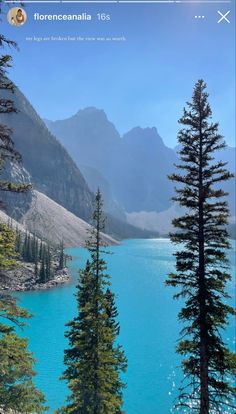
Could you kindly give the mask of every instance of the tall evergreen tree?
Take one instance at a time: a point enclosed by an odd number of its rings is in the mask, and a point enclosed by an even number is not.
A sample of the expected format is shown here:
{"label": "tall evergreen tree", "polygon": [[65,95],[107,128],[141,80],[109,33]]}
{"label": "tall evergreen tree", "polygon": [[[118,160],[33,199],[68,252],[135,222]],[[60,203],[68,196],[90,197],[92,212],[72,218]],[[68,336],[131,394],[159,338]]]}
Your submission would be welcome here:
{"label": "tall evergreen tree", "polygon": [[102,257],[103,249],[101,235],[104,225],[102,214],[102,206],[101,195],[99,190],[96,196],[96,205],[93,217],[94,221],[94,228],[87,244],[87,248],[90,254],[90,259],[87,263],[85,269],[81,271],[76,295],[78,306],[78,315],[68,324],[69,330],[66,335],[69,340],[70,348],[65,351],[65,363],[67,368],[62,377],[68,382],[71,394],[68,400],[68,405],[60,410],[59,413],[82,414],[122,414],[122,392],[124,385],[120,377],[121,372],[125,372],[127,363],[124,353],[116,341],[120,325],[116,322],[117,312],[114,301],[114,296],[109,289],[109,277],[106,273],[106,263]]}
{"label": "tall evergreen tree", "polygon": [[[11,137],[11,131],[6,125],[0,124],[0,174],[6,160],[10,160],[8,161],[19,162],[21,159],[20,155],[15,149],[14,144]],[[11,66],[11,56],[7,55],[2,55],[0,58],[0,90],[6,90],[10,91],[14,94],[14,84],[7,78],[6,73],[7,69]],[[0,191],[23,192],[30,188],[31,186],[27,184],[17,184],[4,180],[0,180]],[[0,114],[10,114],[16,112],[13,100],[6,98],[0,98]],[[16,46],[15,43],[7,39],[2,35],[0,33],[0,47],[2,48],[6,45]]]}
{"label": "tall evergreen tree", "polygon": [[46,280],[48,281],[50,280],[52,275],[51,272],[52,274],[51,263],[51,252],[49,246],[47,246],[46,253]]}
{"label": "tall evergreen tree", "polygon": [[28,233],[27,242],[27,258],[28,262],[32,262],[34,261],[33,254],[33,247],[32,238],[30,234],[31,233]]}
{"label": "tall evergreen tree", "polygon": [[34,262],[37,262],[38,260],[38,239],[34,233],[33,238],[33,258]]}
{"label": "tall evergreen tree", "polygon": [[36,279],[38,276],[38,270],[39,254],[39,241],[34,234],[34,258],[35,269],[34,271]]}
{"label": "tall evergreen tree", "polygon": [[36,280],[38,277],[39,268],[38,265],[38,261],[35,261],[34,266],[34,273]]}
{"label": "tall evergreen tree", "polygon": [[59,260],[59,270],[61,270],[65,267],[66,263],[64,250],[64,244],[63,239],[60,244]]}
{"label": "tall evergreen tree", "polygon": [[22,238],[21,233],[18,227],[16,229],[16,234],[15,247],[15,251],[21,256],[23,252],[22,247],[23,249]]}
{"label": "tall evergreen tree", "polygon": [[40,261],[42,261],[44,254],[44,244],[42,240],[43,239],[41,239],[39,251],[39,257]]}
{"label": "tall evergreen tree", "polygon": [[197,411],[201,414],[217,413],[223,413],[226,406],[233,407],[234,390],[230,377],[235,369],[235,359],[222,339],[221,332],[226,326],[229,314],[233,314],[233,310],[227,303],[226,283],[230,280],[226,254],[230,246],[226,227],[229,212],[224,198],[227,194],[218,187],[219,183],[230,179],[232,175],[226,169],[226,163],[214,161],[214,152],[225,148],[225,143],[218,131],[218,124],[211,121],[212,112],[208,100],[206,85],[202,79],[195,84],[192,101],[188,102],[180,122],[183,126],[178,135],[180,146],[180,158],[182,162],[177,167],[181,173],[175,173],[169,178],[177,183],[175,200],[185,209],[184,215],[174,220],[173,224],[178,230],[171,235],[172,242],[180,245],[180,249],[175,253],[176,259],[176,274],[171,274],[167,283],[172,286],[177,286],[182,290],[175,296],[185,298],[185,305],[178,316],[185,324],[177,351],[186,358],[182,362],[185,378],[185,382],[181,388],[179,402],[181,406],[189,407],[189,413]]}
{"label": "tall evergreen tree", "polygon": [[46,249],[44,245],[42,248],[41,258],[41,262],[39,275],[39,279],[40,283],[45,283],[47,282],[46,271]]}

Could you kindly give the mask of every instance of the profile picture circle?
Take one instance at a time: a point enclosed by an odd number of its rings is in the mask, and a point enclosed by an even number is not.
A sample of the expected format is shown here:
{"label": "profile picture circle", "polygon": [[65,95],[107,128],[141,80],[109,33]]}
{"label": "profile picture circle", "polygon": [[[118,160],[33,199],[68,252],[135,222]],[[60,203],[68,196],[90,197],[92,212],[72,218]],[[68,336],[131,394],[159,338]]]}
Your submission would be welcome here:
{"label": "profile picture circle", "polygon": [[8,23],[13,26],[19,27],[24,25],[27,19],[27,15],[24,9],[20,7],[14,7],[9,10],[7,16]]}

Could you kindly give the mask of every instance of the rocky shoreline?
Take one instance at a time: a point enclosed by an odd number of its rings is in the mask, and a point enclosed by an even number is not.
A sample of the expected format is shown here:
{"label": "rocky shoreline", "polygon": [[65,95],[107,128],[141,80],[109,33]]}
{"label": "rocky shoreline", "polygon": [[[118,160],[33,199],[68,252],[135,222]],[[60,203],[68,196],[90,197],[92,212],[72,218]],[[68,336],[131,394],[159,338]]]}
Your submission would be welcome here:
{"label": "rocky shoreline", "polygon": [[68,268],[63,268],[65,269],[55,271],[54,277],[45,283],[39,283],[38,279],[35,277],[34,270],[34,265],[30,263],[22,262],[17,262],[16,266],[11,269],[5,270],[1,270],[0,275],[0,291],[10,291],[14,292],[27,291],[32,291],[45,290],[53,288],[67,283],[71,280],[71,277]]}

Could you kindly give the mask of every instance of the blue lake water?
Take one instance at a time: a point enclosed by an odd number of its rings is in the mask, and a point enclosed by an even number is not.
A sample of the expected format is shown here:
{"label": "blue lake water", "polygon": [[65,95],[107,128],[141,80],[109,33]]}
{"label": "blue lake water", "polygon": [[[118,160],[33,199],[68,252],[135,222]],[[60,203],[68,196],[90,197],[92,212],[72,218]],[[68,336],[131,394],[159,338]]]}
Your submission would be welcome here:
{"label": "blue lake water", "polygon": [[[112,289],[116,293],[121,327],[119,343],[122,344],[128,358],[128,368],[125,378],[127,385],[124,395],[124,407],[126,414],[167,414],[173,412],[173,403],[181,377],[181,371],[178,367],[180,362],[179,357],[174,353],[180,327],[177,318],[180,303],[171,299],[175,290],[169,287],[165,287],[164,282],[168,273],[174,270],[173,247],[169,240],[130,240],[110,249],[114,254],[106,256],[108,263],[108,270],[112,277]],[[17,294],[21,305],[28,309],[34,316],[23,334],[29,337],[30,348],[34,353],[37,360],[36,369],[38,373],[36,380],[38,386],[45,393],[50,414],[65,403],[67,388],[65,382],[58,380],[63,370],[63,351],[67,344],[64,337],[65,323],[74,317],[76,313],[76,303],[73,295],[78,275],[78,268],[82,268],[88,255],[84,249],[69,249],[68,253],[73,257],[70,267],[73,277],[72,282],[66,286],[47,291],[22,293]],[[235,338],[232,320],[224,335],[231,349],[235,349]],[[235,247],[230,253],[230,257],[232,274],[235,275]],[[228,286],[229,294],[234,295],[235,279]]]}

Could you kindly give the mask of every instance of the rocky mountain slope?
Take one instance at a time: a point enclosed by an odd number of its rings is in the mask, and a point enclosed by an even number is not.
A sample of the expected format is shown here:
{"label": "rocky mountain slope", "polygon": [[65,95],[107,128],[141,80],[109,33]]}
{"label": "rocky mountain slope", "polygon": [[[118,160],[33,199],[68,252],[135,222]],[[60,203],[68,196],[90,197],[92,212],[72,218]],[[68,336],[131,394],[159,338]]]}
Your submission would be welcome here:
{"label": "rocky mountain slope", "polygon": [[83,219],[89,220],[91,216],[93,196],[86,183],[84,178],[68,153],[54,136],[50,133],[45,125],[24,95],[23,95],[17,87],[13,95],[10,91],[1,91],[1,96],[11,98],[15,103],[18,113],[4,114],[0,114],[0,123],[5,124],[12,129],[13,133],[12,137],[16,147],[22,155],[24,168],[30,173],[32,183],[37,190],[42,192],[47,195],[52,199]]}
{"label": "rocky mountain slope", "polygon": [[3,211],[1,209],[0,212],[0,221],[1,223],[10,224],[14,229],[18,228],[22,233],[26,233],[27,229],[25,228],[23,224],[20,223],[13,219]]}
{"label": "rocky mountain slope", "polygon": [[[1,192],[0,201],[0,208],[5,212],[12,218],[18,220],[25,214],[29,207],[31,203],[32,199],[32,193],[29,189],[28,191],[21,193],[21,194],[9,192]],[[4,165],[4,167],[1,171],[1,179],[17,184],[31,184],[31,178],[28,172],[21,163],[15,163],[7,161]]]}
{"label": "rocky mountain slope", "polygon": [[97,170],[95,168],[83,165],[80,165],[80,170],[85,178],[88,185],[90,189],[95,194],[98,188],[99,188],[102,194],[103,200],[104,212],[111,214],[115,218],[124,221],[126,221],[125,211],[119,204],[116,200],[112,191],[111,186],[107,179]]}
{"label": "rocky mountain slope", "polygon": [[[45,195],[37,191],[33,191],[32,200],[31,204],[27,212],[20,218],[20,223],[32,233],[34,233],[40,237],[49,241],[55,244],[59,244],[63,240],[66,247],[75,247],[84,246],[85,242],[88,237],[88,233],[91,229],[91,226],[86,222],[73,214],[60,205],[55,202]],[[118,244],[115,240],[103,233],[103,241],[109,244]]]}
{"label": "rocky mountain slope", "polygon": [[[17,87],[14,94],[9,91],[2,91],[3,96],[13,99],[18,112],[4,115],[0,113],[0,123],[5,124],[14,131],[12,137],[16,147],[22,156],[22,165],[8,165],[5,174],[5,178],[10,178],[15,182],[31,182],[34,188],[67,209],[78,217],[90,222],[91,218],[93,206],[94,194],[98,186],[104,191],[104,207],[109,216],[109,224],[107,229],[112,235],[121,239],[127,237],[143,237],[143,232],[128,224],[124,212],[112,195],[109,185],[103,176],[95,173],[88,167],[84,167],[84,171],[89,181],[89,187],[82,174],[68,153],[55,137],[50,133],[45,124],[40,118],[25,96],[24,96]],[[32,200],[32,192],[28,192],[20,197],[15,195],[4,193],[1,197],[5,203],[7,213],[12,217],[18,220],[25,214]],[[86,154],[90,157],[96,149],[91,144],[91,151]],[[146,237],[150,233],[144,232]],[[104,159],[102,164],[106,165]],[[94,125],[95,130],[98,127]]]}
{"label": "rocky mountain slope", "polygon": [[[64,208],[40,192],[33,190],[31,201],[29,208],[25,214],[17,221],[13,219],[4,212],[0,210],[0,221],[6,223],[10,222],[13,228],[17,228],[23,232],[29,231],[30,233],[35,234],[40,238],[47,240],[53,244],[58,244],[63,240],[66,247],[75,247],[84,246],[85,242],[88,237],[88,233],[91,229],[91,226],[86,222]],[[103,241],[109,244],[117,244],[116,240],[103,233]]]}

